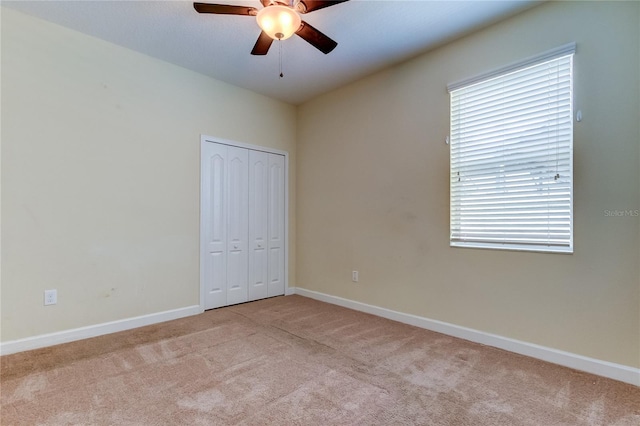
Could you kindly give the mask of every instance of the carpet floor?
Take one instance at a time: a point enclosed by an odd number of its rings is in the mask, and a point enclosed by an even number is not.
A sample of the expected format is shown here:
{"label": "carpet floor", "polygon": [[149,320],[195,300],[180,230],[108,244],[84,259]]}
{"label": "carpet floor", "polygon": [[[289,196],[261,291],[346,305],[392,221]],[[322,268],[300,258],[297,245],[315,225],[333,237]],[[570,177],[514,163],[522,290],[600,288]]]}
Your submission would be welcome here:
{"label": "carpet floor", "polygon": [[299,296],[275,298],[208,311],[200,315],[91,339],[0,357],[0,424],[5,425],[457,425],[554,426],[595,425],[640,426],[640,388],[618,382]]}

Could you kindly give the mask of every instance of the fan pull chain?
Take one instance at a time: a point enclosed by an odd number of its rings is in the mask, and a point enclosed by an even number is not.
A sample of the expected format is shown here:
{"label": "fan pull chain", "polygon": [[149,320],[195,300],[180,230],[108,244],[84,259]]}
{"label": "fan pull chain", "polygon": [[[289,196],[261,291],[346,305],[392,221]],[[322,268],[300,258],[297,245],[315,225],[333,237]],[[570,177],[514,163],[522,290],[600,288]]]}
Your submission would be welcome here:
{"label": "fan pull chain", "polygon": [[278,40],[279,50],[279,77],[282,78],[283,78],[282,63],[282,40]]}

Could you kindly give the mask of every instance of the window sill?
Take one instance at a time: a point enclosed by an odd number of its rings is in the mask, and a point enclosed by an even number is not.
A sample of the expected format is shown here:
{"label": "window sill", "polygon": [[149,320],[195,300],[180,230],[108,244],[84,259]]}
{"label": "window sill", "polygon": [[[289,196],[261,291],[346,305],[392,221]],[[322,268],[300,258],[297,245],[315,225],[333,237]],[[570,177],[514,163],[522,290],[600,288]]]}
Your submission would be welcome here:
{"label": "window sill", "polygon": [[542,253],[561,254],[566,254],[570,255],[573,254],[573,247],[560,247],[540,246],[505,244],[495,243],[497,244],[485,243],[455,242],[450,242],[450,247],[461,248],[488,249],[498,250],[517,251]]}

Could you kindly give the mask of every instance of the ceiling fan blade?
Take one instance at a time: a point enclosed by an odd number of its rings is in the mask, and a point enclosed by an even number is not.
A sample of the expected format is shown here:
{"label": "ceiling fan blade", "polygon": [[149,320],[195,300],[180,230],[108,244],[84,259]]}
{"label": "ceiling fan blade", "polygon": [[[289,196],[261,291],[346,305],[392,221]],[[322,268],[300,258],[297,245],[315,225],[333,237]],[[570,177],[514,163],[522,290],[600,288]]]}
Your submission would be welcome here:
{"label": "ceiling fan blade", "polygon": [[263,6],[266,7],[271,4],[271,0],[260,0]]}
{"label": "ceiling fan blade", "polygon": [[302,21],[301,25],[296,34],[325,54],[327,54],[333,50],[337,46],[337,42],[336,42],[307,23]]}
{"label": "ceiling fan blade", "polygon": [[273,41],[273,39],[267,35],[264,31],[262,31],[251,52],[252,55],[266,55]]}
{"label": "ceiling fan blade", "polygon": [[296,9],[301,13],[308,13],[320,9],[335,5],[349,0],[300,0],[298,4],[296,5]]}
{"label": "ceiling fan blade", "polygon": [[194,9],[199,13],[221,14],[240,15],[244,15],[253,16],[257,15],[258,10],[253,7],[240,6],[228,5],[217,4],[199,3],[194,3]]}

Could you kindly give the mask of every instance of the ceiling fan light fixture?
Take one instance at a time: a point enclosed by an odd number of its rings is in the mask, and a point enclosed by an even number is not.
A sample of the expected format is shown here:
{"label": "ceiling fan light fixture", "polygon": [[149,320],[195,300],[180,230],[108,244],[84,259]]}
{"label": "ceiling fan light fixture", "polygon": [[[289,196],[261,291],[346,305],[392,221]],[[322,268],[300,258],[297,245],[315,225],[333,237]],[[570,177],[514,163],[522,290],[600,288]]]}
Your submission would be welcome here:
{"label": "ceiling fan light fixture", "polygon": [[283,40],[292,36],[300,27],[301,23],[301,19],[299,15],[296,11],[289,7],[281,5],[271,5],[262,9],[257,13],[256,18],[258,24],[263,31],[271,38],[277,40]]}

